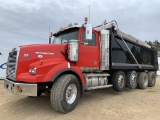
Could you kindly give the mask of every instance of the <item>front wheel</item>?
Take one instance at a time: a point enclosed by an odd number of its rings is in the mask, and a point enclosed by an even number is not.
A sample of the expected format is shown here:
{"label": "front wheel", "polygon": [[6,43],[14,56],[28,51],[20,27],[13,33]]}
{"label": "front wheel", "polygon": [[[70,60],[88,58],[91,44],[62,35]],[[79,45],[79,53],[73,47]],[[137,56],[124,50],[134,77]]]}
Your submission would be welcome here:
{"label": "front wheel", "polygon": [[66,74],[62,76],[57,79],[56,83],[53,84],[51,91],[50,99],[52,107],[57,111],[65,113],[67,113],[73,110],[76,106],[79,100],[80,96],[80,86],[78,78],[75,76],[70,74]]}

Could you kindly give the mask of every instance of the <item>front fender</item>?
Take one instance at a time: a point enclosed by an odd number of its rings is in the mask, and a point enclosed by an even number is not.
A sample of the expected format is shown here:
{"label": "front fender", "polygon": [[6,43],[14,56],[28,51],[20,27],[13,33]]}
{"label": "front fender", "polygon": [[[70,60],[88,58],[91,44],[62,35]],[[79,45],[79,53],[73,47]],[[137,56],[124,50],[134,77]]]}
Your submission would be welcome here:
{"label": "front fender", "polygon": [[84,85],[86,84],[84,76],[80,69],[77,67],[71,66],[70,68],[70,64],[67,62],[63,62],[65,63],[59,64],[54,67],[48,72],[44,78],[43,82],[48,82],[49,81],[53,82],[61,75],[65,73],[71,74],[72,72],[74,74],[80,79],[82,86],[86,86]]}

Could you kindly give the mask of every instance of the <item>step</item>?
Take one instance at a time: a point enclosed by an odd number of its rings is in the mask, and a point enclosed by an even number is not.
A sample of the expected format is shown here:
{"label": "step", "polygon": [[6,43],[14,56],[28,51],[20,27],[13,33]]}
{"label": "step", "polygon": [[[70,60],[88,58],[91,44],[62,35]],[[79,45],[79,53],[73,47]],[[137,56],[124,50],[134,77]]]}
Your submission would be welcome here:
{"label": "step", "polygon": [[90,77],[97,76],[95,77],[100,76],[110,76],[110,74],[87,74],[86,73],[87,77]]}
{"label": "step", "polygon": [[107,88],[114,86],[110,84],[108,85],[100,86],[88,87],[85,89],[88,90],[100,89]]}

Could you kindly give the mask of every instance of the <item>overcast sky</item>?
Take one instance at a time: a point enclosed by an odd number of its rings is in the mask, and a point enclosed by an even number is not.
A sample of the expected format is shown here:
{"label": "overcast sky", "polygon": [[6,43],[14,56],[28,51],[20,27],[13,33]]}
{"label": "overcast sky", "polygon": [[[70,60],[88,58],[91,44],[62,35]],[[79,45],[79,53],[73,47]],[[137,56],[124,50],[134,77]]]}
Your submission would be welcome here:
{"label": "overcast sky", "polygon": [[94,27],[95,26],[100,25],[105,18],[108,21],[115,20],[118,22],[120,29],[124,32],[132,35],[144,41],[147,40],[160,40],[160,0],[0,0],[0,47],[11,48],[20,45],[38,43],[48,43],[49,27],[51,27],[51,31],[55,32],[61,28],[59,27],[64,27],[71,23],[76,23],[74,22],[83,23],[84,21],[84,17],[88,16],[88,8],[89,4],[90,6],[91,19],[90,20]]}

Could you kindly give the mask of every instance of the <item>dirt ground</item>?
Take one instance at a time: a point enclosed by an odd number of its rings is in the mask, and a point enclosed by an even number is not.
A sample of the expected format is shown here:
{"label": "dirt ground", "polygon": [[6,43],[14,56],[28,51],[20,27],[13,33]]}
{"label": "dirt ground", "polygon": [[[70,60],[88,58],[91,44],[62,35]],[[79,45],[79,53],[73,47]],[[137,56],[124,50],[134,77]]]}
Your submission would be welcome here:
{"label": "dirt ground", "polygon": [[124,92],[118,93],[112,90],[112,88],[106,89],[97,90],[85,92],[84,96],[81,99],[75,110],[67,114],[65,114],[59,113],[53,110],[50,104],[50,100],[48,96],[43,95],[40,97],[34,98],[30,97],[13,95],[3,88],[3,80],[0,80],[0,119],[3,120],[83,120],[138,120],[159,120],[160,118],[160,77],[157,77],[157,82],[155,86],[156,87],[146,89],[146,90],[137,89],[133,90],[129,89],[126,88]]}

